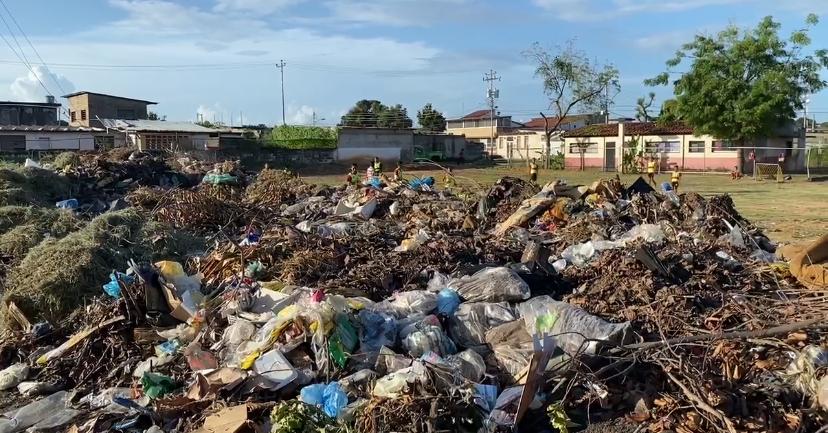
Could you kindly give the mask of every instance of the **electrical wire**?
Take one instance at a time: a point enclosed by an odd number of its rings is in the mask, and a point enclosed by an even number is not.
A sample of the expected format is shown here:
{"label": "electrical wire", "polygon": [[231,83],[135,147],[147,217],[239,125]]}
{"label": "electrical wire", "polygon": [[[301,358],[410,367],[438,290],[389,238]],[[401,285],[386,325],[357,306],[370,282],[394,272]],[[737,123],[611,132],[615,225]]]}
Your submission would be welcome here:
{"label": "electrical wire", "polygon": [[[9,16],[21,34],[33,51],[44,67],[49,68],[45,61],[41,56],[23,29],[7,6],[4,0],[0,0],[0,4]],[[63,95],[67,93],[60,83],[54,75],[50,75],[53,82],[57,85]]]}

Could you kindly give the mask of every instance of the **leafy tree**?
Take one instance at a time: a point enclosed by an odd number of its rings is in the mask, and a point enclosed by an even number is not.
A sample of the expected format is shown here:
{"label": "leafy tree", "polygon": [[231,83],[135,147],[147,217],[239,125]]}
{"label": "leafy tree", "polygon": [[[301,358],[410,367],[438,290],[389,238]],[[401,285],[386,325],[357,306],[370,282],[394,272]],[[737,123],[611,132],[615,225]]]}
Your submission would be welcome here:
{"label": "leafy tree", "polygon": [[715,36],[697,35],[693,41],[682,46],[666,64],[668,71],[644,82],[649,85],[669,85],[671,70],[684,62],[687,72],[672,82],[676,99],[675,113],[699,133],[732,140],[743,145],[751,139],[772,134],[774,130],[794,119],[796,111],[802,108],[802,96],[824,89],[827,83],[818,76],[822,67],[828,66],[828,51],[819,48],[811,56],[802,53],[810,43],[809,30],[819,22],[817,16],[812,14],[807,17],[805,27],[792,33],[787,40],[779,36],[780,25],[770,17],[764,18],[756,28],[743,31],[732,25]]}
{"label": "leafy tree", "polygon": [[383,128],[411,128],[413,125],[413,121],[407,114],[407,110],[399,104],[389,107],[388,107],[379,114],[377,122],[377,126]]}
{"label": "leafy tree", "polygon": [[640,121],[648,122],[654,119],[649,115],[648,110],[652,105],[654,101],[655,96],[655,92],[650,92],[647,98],[642,97],[637,99],[636,110],[636,119]]}
{"label": "leafy tree", "polygon": [[166,115],[162,116],[160,116],[156,113],[152,111],[149,111],[148,114],[147,119],[150,120],[156,120],[165,121],[166,119]]}
{"label": "leafy tree", "polygon": [[681,116],[678,112],[678,102],[674,99],[668,99],[663,102],[658,118],[658,122],[662,124],[674,122],[681,120]]}
{"label": "leafy tree", "polygon": [[387,109],[380,101],[374,100],[359,100],[341,119],[340,126],[367,127],[377,127],[378,123],[379,115]]}
{"label": "leafy tree", "polygon": [[[542,79],[544,92],[549,98],[554,117],[548,118],[544,113],[540,113],[545,120],[545,134],[547,143],[545,151],[544,164],[548,165],[548,153],[552,136],[559,128],[566,116],[575,110],[588,111],[607,110],[612,98],[620,91],[618,70],[613,65],[602,65],[590,60],[586,54],[575,49],[571,41],[567,45],[554,51],[548,51],[536,42],[524,55],[536,63],[535,75]],[[581,148],[582,165],[586,148]]]}
{"label": "leafy tree", "polygon": [[427,103],[417,114],[417,118],[421,129],[429,131],[438,132],[444,131],[446,128],[446,120],[443,114],[433,108],[431,103]]}

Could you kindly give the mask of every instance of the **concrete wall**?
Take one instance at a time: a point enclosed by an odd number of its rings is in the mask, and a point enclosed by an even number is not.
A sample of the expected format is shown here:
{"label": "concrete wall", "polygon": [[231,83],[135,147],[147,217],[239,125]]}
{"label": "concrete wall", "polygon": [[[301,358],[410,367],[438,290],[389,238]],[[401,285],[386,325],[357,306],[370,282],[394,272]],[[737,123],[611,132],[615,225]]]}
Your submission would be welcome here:
{"label": "concrete wall", "polygon": [[139,150],[168,150],[172,149],[181,150],[201,150],[206,149],[208,144],[214,138],[216,148],[218,144],[218,137],[211,138],[209,133],[167,133],[133,132],[129,134],[130,138],[130,144],[137,146]]}
{"label": "concrete wall", "polygon": [[[510,150],[512,160],[529,160],[533,158],[538,158],[542,159],[544,150],[546,146],[546,139],[545,134],[541,131],[523,131],[498,137],[496,141],[497,145],[491,153],[506,159],[510,158]],[[554,137],[550,143],[551,149],[549,154],[553,155],[559,152],[563,152],[563,141]]]}
{"label": "concrete wall", "polygon": [[86,132],[13,132],[1,134],[5,136],[25,136],[25,140],[26,150],[94,150],[94,138],[93,134]]}
{"label": "concrete wall", "polygon": [[[421,147],[425,149],[440,149],[447,158],[454,158],[459,157],[461,150],[465,150],[467,141],[465,137],[461,135],[433,133],[415,133],[413,136],[413,146],[417,147]],[[464,157],[467,157],[464,151]]]}
{"label": "concrete wall", "polygon": [[411,160],[413,156],[413,130],[407,129],[373,128],[342,128],[339,132],[337,149],[335,155],[337,161],[354,161],[369,160],[377,157],[384,161],[393,162],[400,160]]}

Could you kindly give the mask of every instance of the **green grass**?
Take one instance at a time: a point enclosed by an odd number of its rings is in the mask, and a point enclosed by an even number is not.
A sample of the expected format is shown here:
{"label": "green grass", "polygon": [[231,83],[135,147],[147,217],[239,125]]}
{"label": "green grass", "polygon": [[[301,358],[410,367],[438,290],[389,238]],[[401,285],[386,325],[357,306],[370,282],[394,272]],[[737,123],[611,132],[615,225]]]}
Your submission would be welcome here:
{"label": "green grass", "polygon": [[[731,195],[740,213],[760,227],[775,241],[784,242],[813,240],[828,231],[828,182],[808,182],[804,176],[794,176],[793,180],[780,184],[773,181],[757,182],[747,177],[737,181],[731,181],[728,174],[683,174],[679,192],[696,192],[704,196],[727,193]],[[473,186],[478,184],[484,189],[500,178],[507,175],[528,178],[528,170],[524,168],[473,168],[453,170],[461,186]],[[611,177],[615,174],[596,171],[561,171],[541,170],[538,182],[542,184],[557,179],[564,179],[571,184],[588,184],[602,177]],[[320,184],[336,184],[344,182],[345,171],[332,175],[315,175],[304,177],[309,182]],[[418,176],[434,176],[440,186],[444,172],[433,170],[403,172],[405,177]],[[622,182],[631,184],[639,175],[621,175]],[[657,175],[657,182],[669,181],[669,174]]]}

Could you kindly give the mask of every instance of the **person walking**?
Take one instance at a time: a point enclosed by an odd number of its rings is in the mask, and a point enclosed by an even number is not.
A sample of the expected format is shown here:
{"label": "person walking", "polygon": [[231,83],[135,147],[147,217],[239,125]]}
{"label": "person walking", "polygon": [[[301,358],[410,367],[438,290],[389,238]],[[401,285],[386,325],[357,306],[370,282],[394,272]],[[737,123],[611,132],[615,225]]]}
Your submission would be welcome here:
{"label": "person walking", "polygon": [[652,155],[647,156],[647,171],[648,181],[653,187],[657,187],[655,180],[656,166],[656,162]]}
{"label": "person walking", "polygon": [[532,158],[530,163],[529,165],[530,177],[530,181],[533,183],[537,183],[538,173],[538,166],[535,158]]}

